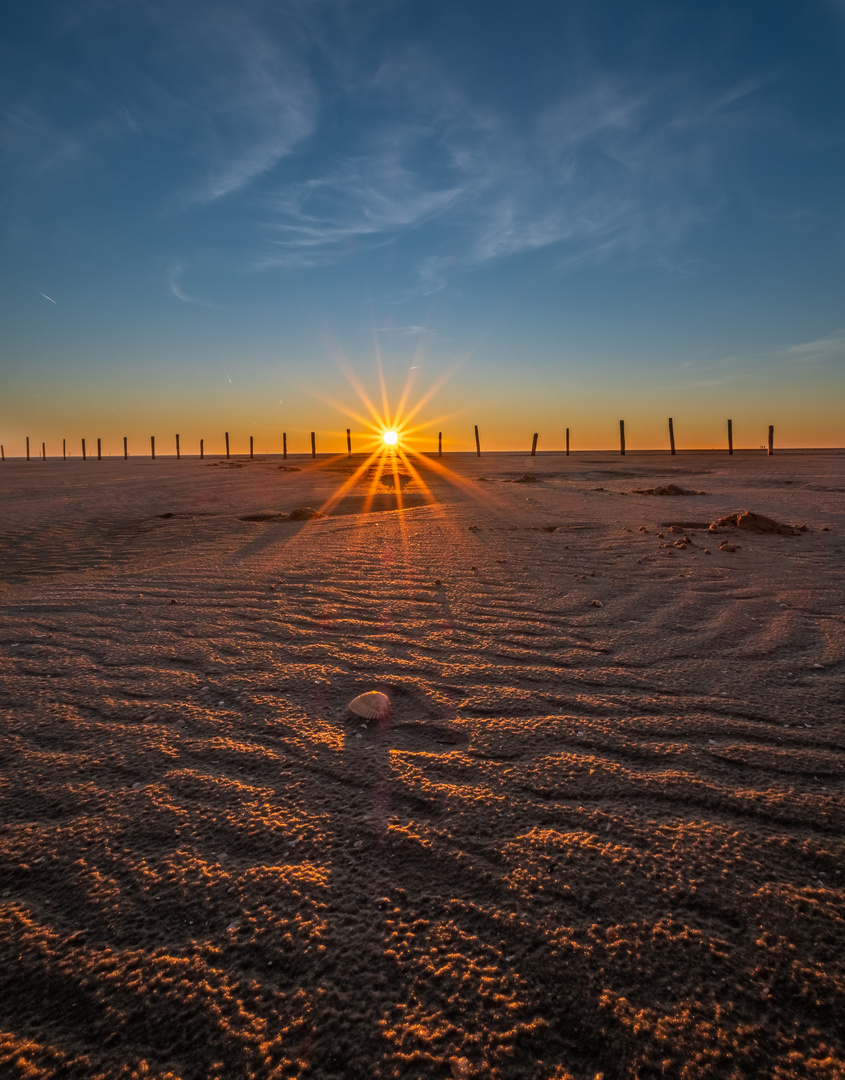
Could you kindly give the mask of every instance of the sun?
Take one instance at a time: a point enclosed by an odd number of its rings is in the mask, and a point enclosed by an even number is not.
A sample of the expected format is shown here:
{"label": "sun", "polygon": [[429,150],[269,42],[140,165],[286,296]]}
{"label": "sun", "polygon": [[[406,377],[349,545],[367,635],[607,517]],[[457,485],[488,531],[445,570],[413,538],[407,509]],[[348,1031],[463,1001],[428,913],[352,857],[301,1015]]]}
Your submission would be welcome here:
{"label": "sun", "polygon": [[382,440],[385,446],[392,447],[398,444],[399,439],[397,431],[391,429],[383,431]]}

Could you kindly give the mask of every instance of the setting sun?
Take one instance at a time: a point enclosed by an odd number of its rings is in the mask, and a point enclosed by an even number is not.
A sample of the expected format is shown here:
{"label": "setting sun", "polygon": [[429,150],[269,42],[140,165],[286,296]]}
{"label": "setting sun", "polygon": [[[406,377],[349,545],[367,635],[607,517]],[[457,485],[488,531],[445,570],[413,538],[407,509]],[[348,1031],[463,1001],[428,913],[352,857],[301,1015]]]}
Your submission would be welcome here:
{"label": "setting sun", "polygon": [[398,433],[394,430],[385,430],[382,436],[383,443],[387,446],[396,446],[398,443]]}

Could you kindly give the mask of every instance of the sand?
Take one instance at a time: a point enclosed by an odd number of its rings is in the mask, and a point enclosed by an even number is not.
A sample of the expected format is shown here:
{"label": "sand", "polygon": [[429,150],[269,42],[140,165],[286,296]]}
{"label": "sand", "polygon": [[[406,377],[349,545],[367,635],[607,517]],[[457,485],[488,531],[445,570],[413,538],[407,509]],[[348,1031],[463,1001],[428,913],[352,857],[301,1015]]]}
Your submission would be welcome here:
{"label": "sand", "polygon": [[[0,719],[0,1075],[18,1078],[507,1078],[840,1078],[845,1076],[845,726],[845,540],[845,453],[734,454],[445,455],[455,482],[426,471],[427,493],[416,480],[365,509],[366,485],[355,486],[323,519],[284,521],[296,507],[320,508],[350,473],[346,459],[314,469],[309,458],[212,460],[6,461],[0,468]],[[798,535],[707,532],[708,522],[747,509],[808,530]],[[346,709],[356,695],[374,689],[391,697],[390,718],[367,724]],[[631,493],[670,484],[703,493],[671,498]]]}

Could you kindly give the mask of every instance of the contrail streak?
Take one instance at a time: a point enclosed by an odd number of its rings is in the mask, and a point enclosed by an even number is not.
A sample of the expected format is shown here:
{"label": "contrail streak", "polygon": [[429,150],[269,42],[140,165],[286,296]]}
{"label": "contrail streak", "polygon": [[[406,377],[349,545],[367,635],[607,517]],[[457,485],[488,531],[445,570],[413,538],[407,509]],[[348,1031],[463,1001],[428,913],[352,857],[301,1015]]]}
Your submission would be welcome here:
{"label": "contrail streak", "polygon": [[54,299],[41,292],[39,292],[39,296],[40,295],[51,302],[55,304],[57,303]]}

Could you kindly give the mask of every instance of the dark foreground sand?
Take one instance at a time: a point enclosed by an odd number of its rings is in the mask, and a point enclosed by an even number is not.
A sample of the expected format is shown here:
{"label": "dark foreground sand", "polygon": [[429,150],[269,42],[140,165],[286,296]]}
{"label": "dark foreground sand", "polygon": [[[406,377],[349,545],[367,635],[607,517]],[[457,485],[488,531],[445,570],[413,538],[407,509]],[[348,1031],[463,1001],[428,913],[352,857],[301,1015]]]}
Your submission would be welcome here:
{"label": "dark foreground sand", "polygon": [[[400,514],[388,492],[364,515],[360,484],[323,520],[288,522],[272,515],[323,503],[350,472],[345,461],[313,471],[309,459],[212,464],[198,461],[7,462],[0,467],[0,1076],[19,1078],[444,1078],[840,1078],[845,1076],[845,592],[845,454],[759,454],[447,456],[462,484],[426,472],[434,503],[413,483]],[[809,528],[799,536],[737,535],[729,552],[699,525],[745,508]],[[382,688],[394,702],[390,722],[362,724],[345,707],[358,692]],[[707,493],[672,499],[630,493],[668,482]],[[509,483],[530,471],[539,483]]]}

